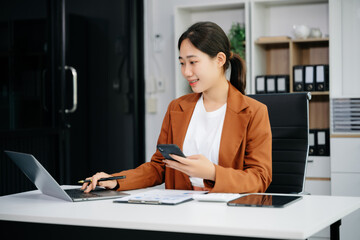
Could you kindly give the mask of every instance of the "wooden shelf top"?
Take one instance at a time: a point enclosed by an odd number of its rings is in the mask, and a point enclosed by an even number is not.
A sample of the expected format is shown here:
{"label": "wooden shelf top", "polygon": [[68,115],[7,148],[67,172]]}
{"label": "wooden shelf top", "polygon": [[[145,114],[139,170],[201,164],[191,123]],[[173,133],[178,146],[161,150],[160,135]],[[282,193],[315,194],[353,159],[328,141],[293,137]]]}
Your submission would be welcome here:
{"label": "wooden shelf top", "polygon": [[312,91],[314,92],[310,92],[312,96],[323,95],[329,95],[329,91]]}
{"label": "wooden shelf top", "polygon": [[310,42],[324,42],[329,41],[329,38],[309,38],[305,39],[294,39],[291,41],[295,43]]}
{"label": "wooden shelf top", "polygon": [[[309,91],[312,96],[329,95],[329,91]],[[291,93],[302,93],[300,92],[296,92],[298,91],[294,92],[294,91]],[[306,91],[301,91],[304,92],[308,92]]]}
{"label": "wooden shelf top", "polygon": [[316,38],[298,39],[294,39],[282,37],[262,37],[255,41],[255,44],[263,45],[276,44],[281,44],[293,42],[294,43],[307,43],[324,42],[328,42],[329,40],[329,38]]}
{"label": "wooden shelf top", "polygon": [[259,37],[255,42],[257,44],[274,44],[289,43],[291,40],[292,39],[288,36],[261,36],[263,37]]}
{"label": "wooden shelf top", "polygon": [[290,39],[288,40],[272,40],[268,39],[270,40],[259,40],[255,41],[255,43],[261,45],[276,44],[283,44],[290,43],[291,40]]}
{"label": "wooden shelf top", "polygon": [[330,138],[360,138],[360,134],[352,133],[348,133],[350,134],[332,134],[331,133]]}

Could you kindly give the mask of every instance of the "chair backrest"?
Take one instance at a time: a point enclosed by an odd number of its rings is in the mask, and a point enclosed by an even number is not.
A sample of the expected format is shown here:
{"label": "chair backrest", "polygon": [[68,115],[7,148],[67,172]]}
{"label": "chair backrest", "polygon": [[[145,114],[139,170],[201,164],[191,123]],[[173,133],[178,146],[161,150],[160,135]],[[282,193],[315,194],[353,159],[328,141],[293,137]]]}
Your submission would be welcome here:
{"label": "chair backrest", "polygon": [[272,163],[273,168],[272,182],[266,192],[273,193],[299,193],[303,191],[304,187],[306,169],[308,153],[308,144],[309,122],[308,117],[309,101],[312,96],[308,93],[284,93],[280,94],[264,94],[248,95],[248,96],[261,102],[268,107],[269,116],[272,133]]}

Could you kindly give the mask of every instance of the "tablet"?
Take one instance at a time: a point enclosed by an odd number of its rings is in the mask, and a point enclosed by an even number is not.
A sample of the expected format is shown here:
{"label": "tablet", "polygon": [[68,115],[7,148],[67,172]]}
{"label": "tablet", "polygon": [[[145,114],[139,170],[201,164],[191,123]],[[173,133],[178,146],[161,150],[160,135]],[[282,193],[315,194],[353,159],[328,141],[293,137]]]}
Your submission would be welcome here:
{"label": "tablet", "polygon": [[284,207],[302,198],[301,196],[289,196],[281,195],[261,194],[249,194],[233,200],[228,202],[227,205],[230,206],[235,206],[256,207],[263,207],[280,208]]}

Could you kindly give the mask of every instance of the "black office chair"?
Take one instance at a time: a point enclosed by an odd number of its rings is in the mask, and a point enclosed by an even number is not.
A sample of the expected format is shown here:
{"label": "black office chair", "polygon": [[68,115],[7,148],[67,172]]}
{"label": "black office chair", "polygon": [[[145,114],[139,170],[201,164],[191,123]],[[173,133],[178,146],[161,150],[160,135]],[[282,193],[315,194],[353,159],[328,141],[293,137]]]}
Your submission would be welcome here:
{"label": "black office chair", "polygon": [[248,96],[261,102],[268,107],[269,116],[272,133],[272,169],[273,173],[272,178],[272,182],[266,192],[271,193],[302,193],[304,188],[308,149],[308,138],[309,128],[308,117],[309,101],[311,98],[311,93],[285,93],[283,94],[264,94],[248,95]]}

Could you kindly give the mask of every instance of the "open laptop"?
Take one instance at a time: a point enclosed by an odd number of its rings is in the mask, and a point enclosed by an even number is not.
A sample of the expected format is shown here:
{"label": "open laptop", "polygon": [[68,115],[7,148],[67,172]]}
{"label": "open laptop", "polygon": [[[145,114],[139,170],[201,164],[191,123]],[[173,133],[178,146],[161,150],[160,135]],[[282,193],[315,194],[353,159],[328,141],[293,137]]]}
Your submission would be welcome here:
{"label": "open laptop", "polygon": [[42,165],[38,161],[33,155],[29,154],[22,153],[10,151],[4,151],[21,170],[35,185],[42,193],[51,196],[62,199],[68,201],[78,202],[79,201],[96,200],[118,198],[123,197],[129,195],[129,194],[124,193],[112,190],[105,189],[98,187],[90,193],[84,193],[80,188],[74,189],[63,190],[60,186]]}

